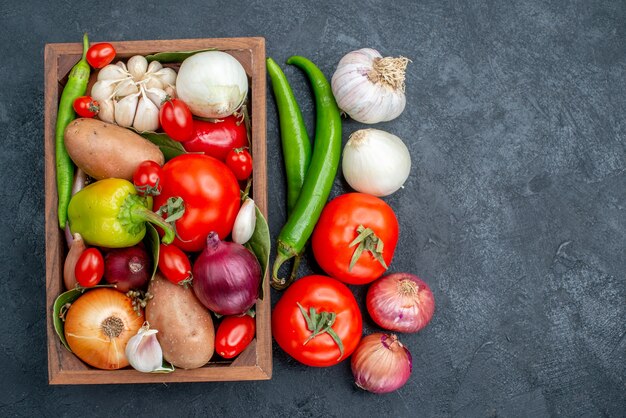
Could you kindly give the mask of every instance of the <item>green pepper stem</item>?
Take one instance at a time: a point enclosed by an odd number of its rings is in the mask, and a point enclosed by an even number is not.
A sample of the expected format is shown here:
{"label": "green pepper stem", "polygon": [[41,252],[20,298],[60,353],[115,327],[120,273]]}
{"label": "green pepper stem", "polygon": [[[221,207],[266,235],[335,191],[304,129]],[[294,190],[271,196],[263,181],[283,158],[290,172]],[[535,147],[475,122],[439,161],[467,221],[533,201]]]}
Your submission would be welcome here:
{"label": "green pepper stem", "polygon": [[88,35],[87,33],[84,33],[83,40],[83,49],[82,60],[85,61],[86,59],[86,55],[89,48],[89,44]]}
{"label": "green pepper stem", "polygon": [[287,279],[279,278],[279,271],[282,265],[287,261],[293,258],[299,256],[291,247],[279,240],[277,247],[277,254],[272,270],[272,276],[271,285],[274,289],[279,290],[283,290],[289,286],[295,277],[294,271]]}
{"label": "green pepper stem", "polygon": [[132,216],[137,218],[141,220],[149,222],[162,228],[165,234],[161,240],[162,243],[169,244],[174,240],[175,236],[175,232],[172,226],[168,223],[160,216],[150,210],[141,204],[137,204],[133,206],[131,212]]}

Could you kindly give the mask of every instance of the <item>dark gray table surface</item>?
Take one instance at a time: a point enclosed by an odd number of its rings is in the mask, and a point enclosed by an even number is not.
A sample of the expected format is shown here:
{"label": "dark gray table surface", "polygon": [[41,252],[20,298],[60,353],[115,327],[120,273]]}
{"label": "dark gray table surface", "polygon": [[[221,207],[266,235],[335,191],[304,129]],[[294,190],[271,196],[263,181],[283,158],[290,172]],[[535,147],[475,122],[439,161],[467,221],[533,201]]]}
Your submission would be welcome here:
{"label": "dark gray table surface", "polygon": [[[0,279],[1,416],[189,416],[505,416],[624,416],[626,412],[626,215],[626,1],[470,1],[341,2],[215,2],[198,0],[159,2],[0,2],[0,36],[3,46],[3,64],[0,71],[1,196],[5,211],[0,227]],[[379,397],[355,389],[348,363],[325,369],[303,367],[274,346],[274,378],[263,382],[115,386],[55,387],[47,386],[43,211],[43,51],[45,42],[78,42],[83,31],[89,31],[92,41],[249,36],[265,36],[268,54],[282,64],[292,53],[310,57],[330,78],[339,59],[350,50],[372,46],[387,55],[403,55],[412,59],[407,75],[407,108],[397,120],[377,125],[403,138],[411,151],[413,166],[405,188],[385,200],[398,212],[402,236],[390,271],[408,271],[423,277],[432,287],[438,304],[431,324],[420,333],[400,336],[413,353],[414,370],[405,388]],[[285,188],[274,100],[268,93],[267,129],[270,223],[274,239],[285,219]],[[283,66],[303,110],[311,134],[314,127],[314,107],[306,80],[297,69]],[[346,119],[343,137],[364,126]],[[333,196],[348,190],[340,174],[336,179]],[[365,332],[379,330],[365,313]],[[301,273],[321,271],[309,260]],[[364,288],[353,287],[358,301],[364,302]]]}

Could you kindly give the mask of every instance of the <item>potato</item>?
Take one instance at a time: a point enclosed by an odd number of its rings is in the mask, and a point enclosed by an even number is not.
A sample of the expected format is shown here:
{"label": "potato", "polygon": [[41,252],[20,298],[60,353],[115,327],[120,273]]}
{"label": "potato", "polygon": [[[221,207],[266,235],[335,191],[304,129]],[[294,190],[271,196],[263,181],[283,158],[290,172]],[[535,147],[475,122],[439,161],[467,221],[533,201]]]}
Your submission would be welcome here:
{"label": "potato", "polygon": [[163,165],[164,157],[159,148],[148,140],[128,129],[94,119],[84,118],[78,118],[70,123],[65,130],[64,140],[67,151],[74,163],[90,176],[98,180],[106,178],[120,178],[132,181],[133,174],[139,164],[144,161],[151,160]]}
{"label": "potato", "polygon": [[154,296],[148,303],[145,309],[146,320],[150,324],[150,328],[158,330],[157,337],[162,349],[165,360],[180,368],[189,369],[201,367],[209,361],[214,352],[214,344],[215,336],[213,323],[210,312],[204,307],[196,297],[192,289],[171,283],[158,272],[151,282],[147,291]]}

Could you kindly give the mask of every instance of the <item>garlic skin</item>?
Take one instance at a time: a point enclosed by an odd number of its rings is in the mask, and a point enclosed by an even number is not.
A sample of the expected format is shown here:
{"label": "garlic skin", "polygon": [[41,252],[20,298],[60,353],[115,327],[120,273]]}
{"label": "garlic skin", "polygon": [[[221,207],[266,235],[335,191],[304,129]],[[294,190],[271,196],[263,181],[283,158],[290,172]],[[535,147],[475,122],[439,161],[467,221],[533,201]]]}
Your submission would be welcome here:
{"label": "garlic skin", "polygon": [[156,335],[158,331],[153,329],[149,329],[147,322],[138,332],[135,336],[131,337],[126,346],[125,353],[128,360],[131,366],[138,371],[147,373],[155,371],[162,367],[163,356],[162,349],[157,339]]}
{"label": "garlic skin", "polygon": [[339,108],[356,121],[369,124],[392,120],[399,116],[406,106],[405,88],[405,72],[409,59],[402,57],[396,58],[388,57],[384,58],[377,50],[365,48],[347,54],[339,61],[337,69],[331,78],[331,87]]}
{"label": "garlic skin", "polygon": [[142,78],[147,71],[148,67],[148,63],[145,57],[137,55],[130,58],[127,63],[127,67],[128,71],[133,78],[138,81]]}
{"label": "garlic skin", "polygon": [[131,76],[125,69],[118,65],[110,64],[99,70],[97,77],[97,81],[108,80],[113,80],[120,81],[123,79],[128,78]]}
{"label": "garlic skin", "polygon": [[168,95],[164,90],[155,88],[147,88],[146,87],[145,92],[148,98],[160,109],[162,105],[167,98]]}
{"label": "garlic skin", "polygon": [[110,99],[99,102],[100,106],[100,109],[98,114],[98,118],[104,122],[111,123],[115,123],[115,114],[114,101],[111,99]]}
{"label": "garlic skin", "polygon": [[353,133],[344,148],[342,160],[342,169],[344,177],[351,187],[357,191],[380,197],[387,196],[401,188],[409,176],[411,167],[411,160],[409,152],[403,141],[396,136],[385,131],[374,129],[363,129]]}
{"label": "garlic skin", "polygon": [[91,95],[94,100],[101,102],[111,99],[115,95],[116,84],[120,81],[110,79],[106,79],[95,82],[93,86],[91,91]]}
{"label": "garlic skin", "polygon": [[255,204],[253,200],[249,198],[246,198],[239,211],[236,217],[232,231],[232,240],[237,243],[242,245],[249,241],[254,232],[256,224],[256,215]]}
{"label": "garlic skin", "polygon": [[146,94],[143,88],[141,90],[141,96],[138,103],[133,123],[133,127],[139,132],[148,131],[156,131],[159,126],[159,109],[156,104],[151,101]]}
{"label": "garlic skin", "polygon": [[114,113],[116,122],[119,126],[128,127],[132,126],[137,108],[140,93],[136,93],[125,97],[119,101],[115,102],[114,106],[115,108]]}

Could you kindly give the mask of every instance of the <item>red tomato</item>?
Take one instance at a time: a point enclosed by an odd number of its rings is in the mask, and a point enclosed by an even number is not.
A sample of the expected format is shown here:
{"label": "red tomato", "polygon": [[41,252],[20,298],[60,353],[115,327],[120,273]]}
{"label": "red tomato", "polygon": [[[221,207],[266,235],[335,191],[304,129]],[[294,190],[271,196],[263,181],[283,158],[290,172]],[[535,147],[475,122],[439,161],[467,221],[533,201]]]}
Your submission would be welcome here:
{"label": "red tomato", "polygon": [[[382,259],[388,267],[391,263],[398,239],[399,231],[399,225],[392,208],[379,198],[364,193],[349,193],[340,196],[329,202],[323,210],[312,236],[312,247],[315,258],[322,269],[328,274],[333,277],[350,284],[366,284],[381,276],[387,270],[374,255],[376,251],[375,236],[384,243],[382,254]],[[364,242],[372,251],[364,250],[352,268],[350,268],[351,260],[359,245],[349,246],[359,235],[357,229],[361,226],[371,229],[376,234],[368,238]]]}
{"label": "red tomato", "polygon": [[168,136],[177,141],[185,141],[191,139],[194,134],[193,117],[189,108],[181,99],[171,99],[162,104],[159,114],[159,120],[163,129]]}
{"label": "red tomato", "polygon": [[[356,301],[348,287],[336,280],[325,276],[311,275],[300,279],[293,283],[284,293],[274,308],[272,315],[272,333],[279,346],[292,357],[306,365],[317,367],[325,367],[334,365],[348,358],[356,348],[360,340],[362,332],[362,317]],[[344,350],[342,355],[339,347],[329,333],[321,333],[312,338],[312,333],[302,312],[300,305],[309,316],[313,307],[319,315],[324,312],[337,314],[332,329],[342,342]]]}
{"label": "red tomato", "polygon": [[104,258],[98,249],[92,247],[85,250],[80,256],[75,267],[75,274],[78,284],[84,287],[92,287],[98,284],[102,279],[104,272]]}
{"label": "red tomato", "polygon": [[222,161],[226,161],[227,154],[234,148],[241,148],[249,145],[246,127],[241,117],[231,115],[217,122],[211,122],[198,120],[194,120],[194,134],[191,139],[182,143],[186,151],[191,152],[202,152],[208,155],[216,158]]}
{"label": "red tomato", "polygon": [[137,190],[140,195],[149,195],[153,196],[159,194],[161,190],[160,178],[161,172],[161,166],[157,163],[147,159],[138,166],[133,175],[133,182]]}
{"label": "red tomato", "polygon": [[157,209],[166,204],[169,197],[181,197],[184,203],[184,213],[182,217],[174,222],[177,234],[174,244],[182,250],[190,252],[200,251],[205,247],[207,236],[212,231],[216,231],[221,240],[226,238],[231,232],[235,219],[240,207],[240,191],[238,183],[235,177],[225,164],[209,156],[198,154],[184,154],[170,160],[162,167],[161,178],[162,192],[154,198],[154,208]]}
{"label": "red tomato", "polygon": [[115,57],[116,52],[113,46],[109,43],[99,43],[91,46],[88,50],[86,55],[86,59],[89,64],[94,68],[100,69],[111,63]]}
{"label": "red tomato", "polygon": [[189,259],[184,252],[174,245],[170,245],[160,244],[158,267],[162,273],[171,283],[184,285],[190,282],[192,276],[191,271],[192,271]]}
{"label": "red tomato", "polygon": [[215,350],[222,358],[230,359],[240,354],[250,343],[254,339],[256,327],[255,319],[246,314],[241,316],[225,316],[217,329],[215,340]]}
{"label": "red tomato", "polygon": [[99,106],[98,102],[93,100],[90,96],[81,96],[76,99],[73,103],[73,107],[78,116],[85,118],[91,118],[95,116],[99,111]]}
{"label": "red tomato", "polygon": [[252,158],[250,154],[246,149],[241,148],[237,148],[230,151],[227,156],[226,160],[226,164],[229,168],[235,175],[238,180],[243,181],[247,180],[250,176],[252,172],[253,166]]}

